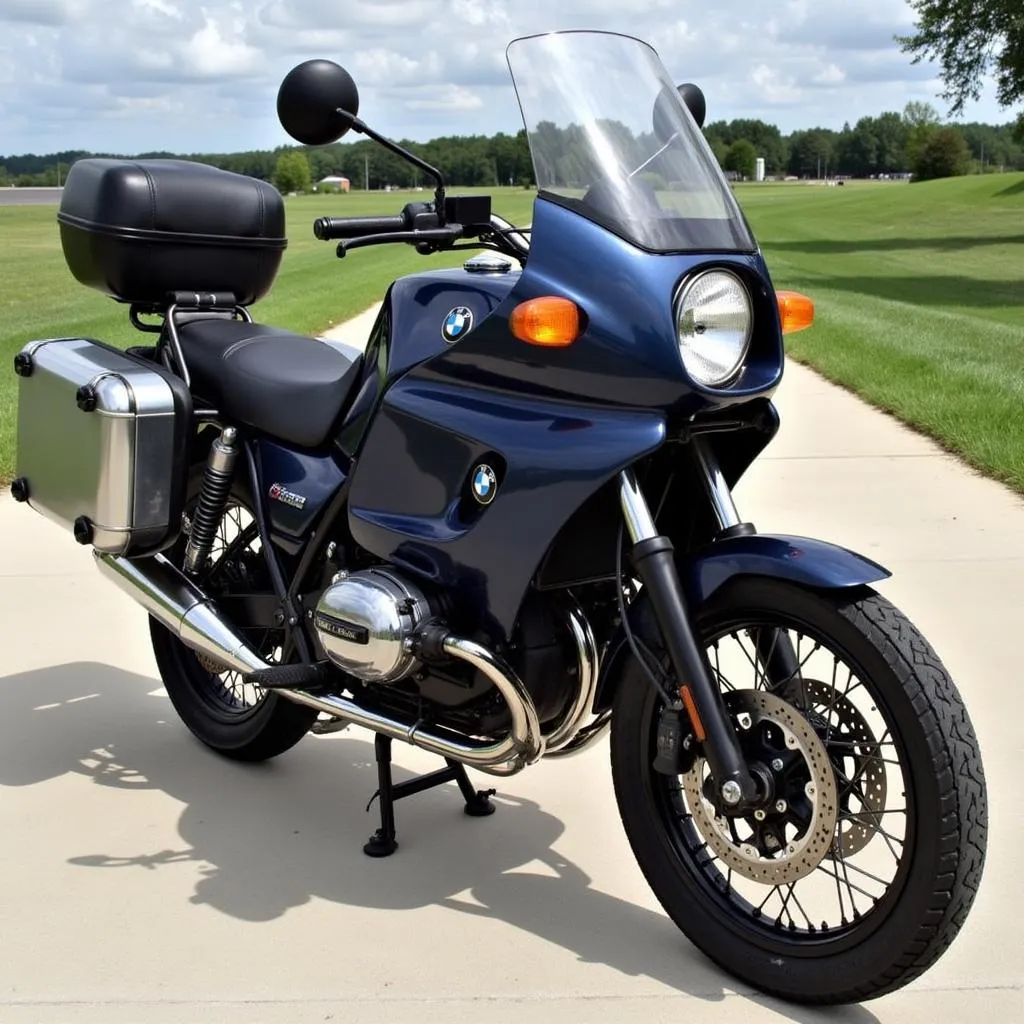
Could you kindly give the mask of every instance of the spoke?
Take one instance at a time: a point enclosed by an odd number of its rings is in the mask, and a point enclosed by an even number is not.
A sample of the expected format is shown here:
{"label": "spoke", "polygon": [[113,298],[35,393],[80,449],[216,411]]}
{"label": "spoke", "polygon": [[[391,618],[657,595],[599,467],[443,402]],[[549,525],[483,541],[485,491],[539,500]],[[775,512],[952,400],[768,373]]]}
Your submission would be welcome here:
{"label": "spoke", "polygon": [[826,729],[825,743],[828,744],[830,740],[832,732],[832,720],[839,694],[836,685],[836,679],[837,673],[840,663],[838,656],[833,651],[833,657],[834,661],[832,674],[831,687],[831,702],[827,710],[826,717],[827,722]]}
{"label": "spoke", "polygon": [[870,813],[877,817],[890,814],[907,814],[908,808],[889,809],[878,811],[870,811],[866,808],[862,811],[852,811],[845,814],[842,820],[848,820],[851,818],[855,818],[862,813]]}
{"label": "spoke", "polygon": [[864,814],[874,819],[874,834],[882,836],[890,852],[898,864],[901,860],[901,857],[892,846],[893,842],[898,843],[901,847],[905,846],[905,841],[889,834],[881,826],[877,814],[866,807],[856,813],[859,815]]}
{"label": "spoke", "polygon": [[808,702],[806,688],[806,681],[803,675],[803,668],[814,654],[822,648],[822,644],[816,640],[811,650],[803,660],[800,660],[799,654],[800,640],[803,634],[797,633],[797,655],[798,663],[796,673],[798,675],[801,685],[801,692],[803,700],[801,708],[806,710],[808,706]]}
{"label": "spoke", "polygon": [[[886,758],[878,755],[859,753],[854,751],[846,754],[840,754],[844,759],[848,758],[866,761],[895,765],[902,769],[902,763],[899,759],[891,758]],[[834,743],[828,743],[828,749],[834,748],[838,745]]]}
{"label": "spoke", "polygon": [[780,887],[779,885],[775,885],[768,893],[763,901],[758,906],[755,910],[759,913],[762,912],[765,905],[772,896],[774,894],[778,891]]}
{"label": "spoke", "polygon": [[789,887],[790,889],[790,894],[794,902],[807,922],[808,928],[809,930],[813,930],[814,926],[800,902],[795,892],[795,887],[797,883],[791,883]]}
{"label": "spoke", "polygon": [[841,923],[846,924],[848,919],[847,919],[845,907],[843,900],[840,880],[838,874],[827,871],[820,862],[817,866],[817,870],[821,870],[835,879],[837,894],[839,902]]}
{"label": "spoke", "polygon": [[844,861],[844,865],[848,870],[852,870],[875,881],[887,889],[893,880],[886,881],[868,871],[849,861]]}
{"label": "spoke", "polygon": [[[845,858],[840,845],[839,850],[839,864],[842,869],[845,883],[847,887],[849,900],[852,910],[852,916],[855,918],[859,916],[859,912],[856,906],[853,896],[853,892],[856,888],[850,880]],[[865,892],[862,889],[857,891]]]}
{"label": "spoke", "polygon": [[741,650],[748,661],[754,669],[755,677],[754,689],[756,690],[761,669],[756,659],[756,645],[755,648],[755,657],[751,657],[741,637],[737,631],[731,634],[736,641]]}
{"label": "spoke", "polygon": [[[774,690],[777,685],[773,681],[769,680],[768,673],[768,667],[775,652],[782,630],[779,626],[775,628],[771,646],[768,652],[762,659],[762,678],[764,681],[766,690]],[[756,678],[755,680],[755,689],[756,687]]]}
{"label": "spoke", "polygon": [[[829,870],[823,864],[819,864],[816,869],[835,879],[837,886],[837,891],[841,891],[841,885],[845,885],[848,890],[856,891],[870,899],[875,899],[874,895],[851,883],[848,878],[841,879],[838,873]],[[856,912],[856,908],[852,900],[849,896],[852,911]],[[845,909],[842,910],[844,924],[847,920],[845,913]],[[842,900],[840,896],[841,909],[842,907]]]}
{"label": "spoke", "polygon": [[719,649],[719,642],[716,640],[713,646],[715,665],[715,672],[720,684],[723,684],[729,690],[735,690],[735,688],[727,678],[722,673],[720,668]]}

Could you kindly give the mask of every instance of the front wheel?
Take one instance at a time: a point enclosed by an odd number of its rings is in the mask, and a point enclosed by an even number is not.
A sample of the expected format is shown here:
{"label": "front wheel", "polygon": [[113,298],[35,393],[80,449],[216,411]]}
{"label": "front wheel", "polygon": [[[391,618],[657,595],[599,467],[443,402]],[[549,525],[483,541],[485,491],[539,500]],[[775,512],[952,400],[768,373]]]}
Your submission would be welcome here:
{"label": "front wheel", "polygon": [[[748,760],[771,782],[770,800],[741,818],[723,815],[705,761],[698,755],[682,777],[659,775],[651,769],[662,700],[634,661],[620,683],[612,716],[611,756],[616,798],[629,841],[646,879],[667,913],[690,939],[723,969],[764,991],[797,1002],[826,1004],[862,1001],[901,988],[929,968],[953,941],[972,905],[984,866],[988,808],[981,759],[972,725],[954,684],[930,645],[895,607],[868,588],[836,594],[811,592],[777,580],[747,578],[727,583],[697,614],[698,630]],[[772,647],[788,643],[798,669],[786,678],[772,675]]]}

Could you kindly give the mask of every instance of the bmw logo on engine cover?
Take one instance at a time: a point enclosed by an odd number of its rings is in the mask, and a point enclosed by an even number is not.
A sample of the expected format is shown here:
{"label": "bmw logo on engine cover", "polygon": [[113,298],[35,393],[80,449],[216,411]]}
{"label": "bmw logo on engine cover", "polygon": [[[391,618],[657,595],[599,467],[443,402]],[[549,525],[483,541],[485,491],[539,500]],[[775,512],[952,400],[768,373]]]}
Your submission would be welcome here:
{"label": "bmw logo on engine cover", "polygon": [[472,489],[475,500],[482,505],[489,505],[497,494],[497,478],[492,468],[486,465],[480,465],[473,471],[472,482]]}
{"label": "bmw logo on engine cover", "polygon": [[474,319],[472,310],[463,306],[452,309],[448,314],[443,324],[442,331],[443,338],[450,343],[455,342],[470,332],[473,326]]}

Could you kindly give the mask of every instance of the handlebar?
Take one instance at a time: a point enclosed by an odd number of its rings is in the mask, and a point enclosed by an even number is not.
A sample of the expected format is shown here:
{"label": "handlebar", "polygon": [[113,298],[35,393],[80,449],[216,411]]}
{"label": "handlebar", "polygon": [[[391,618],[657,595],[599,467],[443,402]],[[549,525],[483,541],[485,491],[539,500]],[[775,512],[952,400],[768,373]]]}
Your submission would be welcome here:
{"label": "handlebar", "polygon": [[400,215],[383,217],[326,217],[318,218],[314,223],[314,234],[317,239],[325,241],[354,238],[363,236],[406,231],[408,226],[404,217]]}
{"label": "handlebar", "polygon": [[485,245],[508,253],[521,261],[529,251],[528,229],[516,229],[510,223],[491,213],[489,196],[459,196],[446,198],[444,217],[438,216],[433,203],[409,203],[398,216],[358,217],[322,217],[315,220],[313,227],[315,238],[324,241],[338,240],[337,255],[342,258],[350,250],[372,245],[398,243],[412,244],[424,255],[449,248],[462,239],[483,238]]}

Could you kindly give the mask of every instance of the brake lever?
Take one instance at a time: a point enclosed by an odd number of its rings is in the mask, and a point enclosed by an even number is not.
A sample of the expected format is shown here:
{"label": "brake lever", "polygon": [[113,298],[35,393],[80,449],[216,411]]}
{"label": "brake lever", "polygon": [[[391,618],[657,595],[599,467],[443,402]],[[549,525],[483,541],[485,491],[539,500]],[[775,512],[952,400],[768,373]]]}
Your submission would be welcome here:
{"label": "brake lever", "polygon": [[423,244],[434,245],[440,248],[446,243],[452,243],[463,237],[464,229],[461,224],[450,224],[443,227],[363,236],[340,242],[337,248],[337,258],[344,258],[348,251],[372,245],[402,243],[413,244],[418,246]]}

